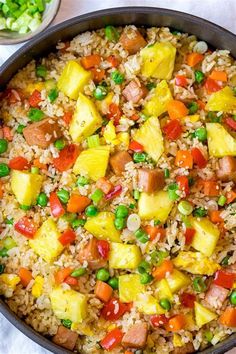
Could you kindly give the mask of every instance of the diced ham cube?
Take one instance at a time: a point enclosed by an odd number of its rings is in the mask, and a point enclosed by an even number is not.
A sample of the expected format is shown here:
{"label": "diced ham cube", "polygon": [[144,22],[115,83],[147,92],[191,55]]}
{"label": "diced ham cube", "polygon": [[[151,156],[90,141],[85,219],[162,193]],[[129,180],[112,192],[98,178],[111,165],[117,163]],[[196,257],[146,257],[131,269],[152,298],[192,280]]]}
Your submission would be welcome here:
{"label": "diced ham cube", "polygon": [[146,41],[145,40],[141,34],[137,29],[130,28],[126,28],[122,33],[120,37],[119,41],[122,45],[124,49],[128,51],[129,54],[135,54],[142,48],[146,45]]}
{"label": "diced ham cube", "polygon": [[139,84],[137,81],[133,80],[132,80],[124,89],[122,93],[126,100],[135,103],[137,103],[143,98],[147,95],[148,91],[146,87],[142,84]]}
{"label": "diced ham cube", "polygon": [[205,300],[209,305],[214,307],[216,308],[220,308],[223,304],[227,297],[229,292],[230,291],[220,286],[213,284],[211,284],[210,287],[205,296]]}
{"label": "diced ham cube", "polygon": [[117,175],[122,175],[122,174],[125,170],[125,165],[130,162],[132,161],[132,159],[130,155],[127,151],[119,151],[110,157],[110,164],[114,173]]}
{"label": "diced ham cube", "polygon": [[76,258],[77,258],[82,265],[84,261],[85,261],[89,262],[88,263],[89,268],[94,269],[98,269],[104,267],[106,264],[106,260],[101,257],[98,251],[97,240],[96,238],[93,238],[89,240],[89,241],[84,247],[80,249],[78,254]]}
{"label": "diced ham cube", "polygon": [[59,326],[58,329],[57,333],[52,339],[53,342],[67,349],[72,350],[75,348],[75,345],[78,338],[78,334],[75,332],[70,330],[63,326]]}
{"label": "diced ham cube", "polygon": [[187,354],[194,353],[195,351],[193,344],[190,342],[187,343],[183,345],[185,346],[180,347],[176,347],[171,353],[172,354]]}
{"label": "diced ham cube", "polygon": [[223,181],[234,181],[236,184],[236,158],[231,156],[225,156],[219,160],[219,168],[217,171],[217,178]]}
{"label": "diced ham cube", "polygon": [[138,188],[142,191],[146,192],[147,193],[152,193],[163,188],[165,183],[164,174],[163,170],[157,169],[153,169],[153,170],[145,168],[143,168],[138,170]]}
{"label": "diced ham cube", "polygon": [[122,340],[122,345],[125,347],[138,348],[142,349],[141,348],[145,347],[147,339],[148,332],[148,328],[147,323],[137,323],[130,327],[130,328],[124,336]]}

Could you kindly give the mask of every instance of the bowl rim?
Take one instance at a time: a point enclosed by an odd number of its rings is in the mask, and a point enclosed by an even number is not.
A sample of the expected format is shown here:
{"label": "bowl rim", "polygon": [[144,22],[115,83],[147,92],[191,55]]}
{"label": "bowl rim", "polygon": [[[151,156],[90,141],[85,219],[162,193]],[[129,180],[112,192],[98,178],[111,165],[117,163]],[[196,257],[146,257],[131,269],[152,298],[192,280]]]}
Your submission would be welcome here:
{"label": "bowl rim", "polygon": [[[22,43],[27,41],[33,38],[39,34],[46,29],[50,25],[57,15],[61,4],[61,0],[53,0],[55,3],[54,7],[55,6],[54,10],[50,16],[42,21],[42,22],[36,30],[32,32],[32,31],[15,38],[11,38],[3,37],[2,38],[1,33],[2,29],[0,32],[0,45],[13,45]],[[51,4],[49,2],[48,6],[53,5],[53,1]]]}
{"label": "bowl rim", "polygon": [[[6,60],[0,68],[0,76],[11,67],[15,61],[27,55],[27,52],[37,46],[41,42],[52,36],[58,32],[61,31],[69,26],[75,25],[88,20],[96,19],[102,16],[115,15],[122,15],[130,13],[141,14],[147,14],[155,12],[158,15],[164,16],[164,15],[173,17],[176,16],[180,19],[186,19],[190,22],[202,26],[206,26],[212,31],[216,30],[220,32],[235,41],[236,35],[221,26],[200,17],[179,11],[164,8],[141,6],[129,6],[125,7],[116,7],[109,9],[104,9],[80,15],[67,20],[49,28],[41,33],[35,35],[33,39],[25,44]],[[15,314],[0,297],[0,312],[5,318],[25,335],[39,345],[55,354],[72,354],[73,352],[59,346],[35,330]],[[236,346],[236,334],[232,334],[232,335],[215,346],[212,346],[203,351],[204,354],[222,354]],[[15,73],[10,72],[12,77]]]}

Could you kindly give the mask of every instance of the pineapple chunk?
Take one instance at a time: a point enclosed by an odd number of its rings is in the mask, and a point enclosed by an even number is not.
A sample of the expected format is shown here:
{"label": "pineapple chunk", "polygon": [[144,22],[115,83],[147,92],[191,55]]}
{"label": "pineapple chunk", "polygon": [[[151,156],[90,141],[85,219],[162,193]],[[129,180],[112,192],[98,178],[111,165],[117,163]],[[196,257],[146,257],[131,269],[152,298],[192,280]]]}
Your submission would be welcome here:
{"label": "pineapple chunk", "polygon": [[62,73],[58,81],[58,89],[64,93],[67,96],[72,99],[76,100],[78,97],[79,93],[83,91],[84,87],[89,81],[92,75],[90,71],[85,70],[80,64],[73,60],[69,60],[71,61],[68,61],[64,68]]}
{"label": "pineapple chunk", "polygon": [[142,49],[140,53],[142,61],[141,70],[142,75],[146,77],[154,77],[154,78],[170,80],[171,79],[175,63],[176,49],[170,42],[159,42],[149,45]]}
{"label": "pineapple chunk", "polygon": [[73,141],[78,143],[82,141],[86,138],[94,133],[97,129],[101,127],[102,123],[102,119],[94,103],[88,98],[84,95],[80,93],[77,101],[76,108],[75,112],[73,116],[70,124],[69,133],[71,136]]}
{"label": "pineapple chunk", "polygon": [[34,237],[34,239],[30,240],[29,243],[30,247],[41,257],[48,263],[50,263],[54,261],[56,257],[58,257],[63,250],[63,245],[59,242],[58,238],[60,237],[60,232],[59,232],[55,223],[51,218],[49,218],[43,223],[36,233]]}
{"label": "pineapple chunk", "polygon": [[137,299],[134,303],[138,310],[140,312],[147,315],[152,315],[156,314],[158,315],[163,314],[166,312],[159,304],[157,299],[153,296],[147,293],[142,293],[138,295]]}
{"label": "pineapple chunk", "polygon": [[192,226],[195,230],[194,238],[193,239],[192,243],[192,247],[199,251],[206,256],[210,257],[213,253],[214,251],[220,235],[220,231],[217,226],[212,223],[209,219],[205,218],[191,218],[190,222],[191,222]]}
{"label": "pineapple chunk", "polygon": [[204,325],[208,323],[217,318],[217,314],[216,314],[200,304],[201,303],[195,302],[194,305],[195,319],[197,326],[201,328]]}
{"label": "pineapple chunk", "polygon": [[87,299],[85,295],[73,290],[65,290],[61,288],[56,288],[51,291],[50,297],[52,308],[55,315],[60,319],[68,319],[76,323],[80,323],[86,318],[87,312]]}
{"label": "pineapple chunk", "polygon": [[191,281],[190,278],[183,273],[176,269],[174,269],[172,273],[168,275],[168,276],[166,279],[168,283],[170,289],[172,293],[172,294],[177,292],[181,289],[185,288],[186,287],[190,284]]}
{"label": "pineapple chunk", "polygon": [[169,285],[166,279],[162,279],[154,284],[155,288],[155,295],[158,299],[162,299],[166,298],[171,301],[173,298],[173,296]]}
{"label": "pineapple chunk", "polygon": [[115,145],[119,144],[119,141],[117,137],[115,127],[113,121],[109,121],[109,122],[106,126],[103,133],[103,138],[104,136],[105,141],[107,144],[111,144]]}
{"label": "pineapple chunk", "polygon": [[153,116],[157,117],[166,112],[168,103],[173,99],[172,96],[171,92],[166,81],[162,80],[151,93],[152,96],[148,99],[148,96],[147,98],[143,108],[143,113],[148,116]]}
{"label": "pineapple chunk", "polygon": [[32,295],[37,298],[41,296],[42,295],[44,280],[45,279],[41,276],[36,276],[35,281],[34,279],[34,283],[32,287]]}
{"label": "pineapple chunk", "polygon": [[220,267],[219,265],[203,255],[199,252],[187,252],[181,251],[183,252],[179,252],[178,256],[173,260],[173,264],[178,268],[182,269],[190,273],[195,274],[202,274],[210,276],[214,274]]}
{"label": "pineapple chunk", "polygon": [[94,335],[94,331],[85,323],[72,323],[71,328],[71,330],[76,332],[81,335],[92,336]]}
{"label": "pineapple chunk", "polygon": [[223,157],[228,155],[232,156],[236,156],[236,139],[232,136],[228,132],[221,124],[217,123],[207,123],[206,125],[207,133],[208,147],[210,156],[215,157]]}
{"label": "pineapple chunk", "polygon": [[4,273],[0,275],[0,284],[1,282],[3,283],[11,288],[15,289],[16,285],[20,282],[20,277],[18,276],[19,275],[13,274]]}
{"label": "pineapple chunk", "polygon": [[236,110],[236,98],[232,90],[229,86],[227,86],[222,89],[216,92],[211,95],[208,102],[206,106],[206,110],[211,111],[220,111],[224,112],[229,113],[232,111]]}
{"label": "pineapple chunk", "polygon": [[137,298],[140,293],[144,293],[145,289],[144,285],[140,283],[140,275],[136,274],[125,274],[127,275],[123,275],[119,276],[119,298],[121,302],[129,303],[130,302],[136,301]]}
{"label": "pineapple chunk", "polygon": [[160,128],[160,124],[158,119],[154,117],[151,117],[145,122],[143,124],[136,132],[133,138],[142,145],[143,145],[145,151],[153,160],[157,162],[161,156],[164,151],[164,147],[162,133]]}
{"label": "pineapple chunk", "polygon": [[120,232],[115,228],[114,223],[115,217],[113,213],[111,212],[105,212],[105,211],[99,213],[95,216],[88,219],[85,224],[84,227],[86,230],[92,234],[98,239],[106,240],[114,242],[121,242],[120,236]]}
{"label": "pineapple chunk", "polygon": [[136,269],[141,261],[141,253],[139,247],[136,245],[125,244],[117,243],[111,243],[111,249],[109,255],[109,264],[110,268],[119,269]]}
{"label": "pineapple chunk", "polygon": [[117,138],[119,142],[119,149],[122,150],[128,150],[130,141],[130,137],[129,133],[125,132],[121,132],[117,134]]}
{"label": "pineapple chunk", "polygon": [[28,84],[24,90],[24,91],[26,94],[31,95],[35,90],[40,91],[42,91],[45,87],[45,83],[43,82],[35,82],[37,83],[32,83]]}
{"label": "pineapple chunk", "polygon": [[41,187],[43,182],[43,178],[41,175],[37,174],[33,174],[26,171],[23,171],[13,170],[11,174],[11,187],[14,194],[18,202],[23,205],[29,206],[35,203],[37,197],[40,192]]}
{"label": "pineapple chunk", "polygon": [[164,191],[159,191],[157,192],[152,194],[148,194],[144,192],[142,192],[138,203],[138,211],[140,218],[146,220],[157,219],[164,223],[166,221],[171,210],[174,202],[170,200],[168,196],[168,192]]}
{"label": "pineapple chunk", "polygon": [[114,94],[113,92],[109,92],[107,96],[102,100],[100,101],[98,100],[95,102],[98,109],[101,113],[103,115],[105,115],[109,113],[109,107],[112,102],[112,101]]}
{"label": "pineapple chunk", "polygon": [[200,116],[199,114],[195,114],[193,115],[185,116],[185,117],[180,120],[189,121],[192,123],[198,122],[200,120]]}
{"label": "pineapple chunk", "polygon": [[110,149],[109,146],[99,146],[97,147],[88,149],[81,152],[77,159],[73,168],[73,171],[76,175],[79,174],[87,176],[93,180],[93,181],[97,181],[100,178],[105,176],[109,160]]}
{"label": "pineapple chunk", "polygon": [[175,333],[173,335],[173,343],[174,347],[180,347],[184,346],[184,344],[181,338],[181,336]]}

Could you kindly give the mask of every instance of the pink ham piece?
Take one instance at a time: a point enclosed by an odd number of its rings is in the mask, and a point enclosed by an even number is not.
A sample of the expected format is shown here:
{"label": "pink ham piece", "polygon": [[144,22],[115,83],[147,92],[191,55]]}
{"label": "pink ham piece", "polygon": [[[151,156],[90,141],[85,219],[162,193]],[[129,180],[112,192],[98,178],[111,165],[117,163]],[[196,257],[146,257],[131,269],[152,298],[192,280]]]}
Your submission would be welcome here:
{"label": "pink ham piece", "polygon": [[142,84],[140,84],[134,80],[132,80],[124,89],[122,93],[126,100],[134,103],[138,103],[140,99],[144,98],[147,94],[148,92],[147,88]]}
{"label": "pink ham piece", "polygon": [[205,301],[211,306],[216,308],[220,308],[223,304],[227,297],[229,292],[230,291],[220,286],[213,284],[211,284],[211,285],[205,296]]}
{"label": "pink ham piece", "polygon": [[72,350],[75,348],[76,342],[78,338],[78,334],[75,332],[63,326],[59,326],[56,334],[52,339],[53,342],[67,349]]}
{"label": "pink ham piece", "polygon": [[127,332],[124,336],[122,340],[122,344],[124,347],[139,348],[143,348],[146,344],[147,339],[148,331],[147,323],[137,323],[132,326],[131,326]]}

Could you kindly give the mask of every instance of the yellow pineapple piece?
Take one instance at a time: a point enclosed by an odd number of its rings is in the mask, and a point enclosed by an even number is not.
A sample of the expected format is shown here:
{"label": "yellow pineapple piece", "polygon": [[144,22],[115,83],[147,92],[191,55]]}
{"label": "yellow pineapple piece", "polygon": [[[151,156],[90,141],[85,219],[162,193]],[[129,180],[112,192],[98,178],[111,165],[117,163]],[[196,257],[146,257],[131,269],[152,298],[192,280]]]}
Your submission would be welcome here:
{"label": "yellow pineapple piece", "polygon": [[156,219],[159,220],[164,223],[166,221],[171,210],[174,202],[170,200],[168,196],[168,192],[164,191],[159,191],[152,194],[148,194],[144,192],[142,192],[140,198],[138,202],[138,213],[141,219],[146,220]]}
{"label": "yellow pineapple piece", "polygon": [[29,206],[36,203],[36,199],[40,191],[43,182],[43,178],[41,175],[37,174],[33,174],[29,172],[25,171],[12,170],[11,175],[11,187],[14,194],[18,202],[23,205]]}
{"label": "yellow pineapple piece", "polygon": [[206,110],[211,111],[220,111],[228,113],[230,113],[235,110],[236,110],[236,98],[233,91],[232,90],[229,86],[226,86],[220,90],[216,92],[212,93],[206,106]]}
{"label": "yellow pineapple piece", "polygon": [[159,304],[157,299],[153,296],[147,293],[140,293],[137,298],[137,299],[134,303],[138,310],[140,312],[147,315],[152,315],[156,314],[158,315],[163,314],[166,312]]}
{"label": "yellow pineapple piece", "polygon": [[144,285],[140,283],[140,275],[138,274],[127,274],[119,276],[119,298],[121,302],[123,302],[127,303],[135,301],[140,293],[144,293],[145,289]]}
{"label": "yellow pineapple piece", "polygon": [[117,230],[114,225],[115,215],[111,212],[104,212],[106,211],[98,213],[95,217],[88,218],[84,226],[85,229],[98,239],[108,240],[114,242],[121,242],[120,235],[120,231]]}
{"label": "yellow pineapple piece", "polygon": [[210,156],[215,157],[223,157],[228,155],[231,156],[236,156],[236,139],[232,136],[228,132],[221,124],[217,123],[207,123],[206,125],[207,133],[208,147]]}
{"label": "yellow pineapple piece", "polygon": [[154,284],[155,288],[155,295],[159,300],[161,299],[165,299],[165,298],[171,301],[173,300],[173,296],[169,285],[167,280],[165,279],[161,279],[163,280],[158,281]]}
{"label": "yellow pineapple piece", "polygon": [[35,281],[34,279],[34,283],[32,287],[32,295],[37,298],[41,296],[42,295],[44,280],[45,279],[41,276],[36,276]]}
{"label": "yellow pineapple piece", "polygon": [[194,305],[195,319],[197,326],[201,328],[204,325],[208,323],[217,318],[217,314],[211,311],[210,310],[199,303],[195,301]]}
{"label": "yellow pineapple piece", "polygon": [[167,110],[167,106],[170,101],[173,100],[171,92],[166,81],[162,80],[151,93],[152,96],[149,99],[149,95],[147,98],[143,108],[143,113],[148,116],[150,116],[159,117],[163,112],[164,114]]}
{"label": "yellow pineapple piece", "polygon": [[113,92],[109,92],[106,97],[102,100],[101,101],[97,100],[95,103],[98,109],[101,113],[101,114],[105,115],[109,113],[109,107],[112,102],[112,101],[114,94]]}
{"label": "yellow pineapple piece", "polygon": [[182,272],[176,269],[174,269],[173,272],[168,275],[166,279],[168,283],[170,289],[172,293],[175,293],[189,285],[191,281],[189,277]]}
{"label": "yellow pineapple piece", "polygon": [[214,274],[217,270],[221,268],[218,264],[214,262],[210,259],[199,252],[187,252],[181,251],[175,259],[173,259],[173,263],[176,267],[186,271],[193,274],[202,274],[210,276]]}
{"label": "yellow pineapple piece", "polygon": [[136,245],[117,243],[112,242],[111,245],[111,249],[109,255],[109,264],[110,268],[117,269],[136,269],[141,261],[141,253],[139,247]]}

